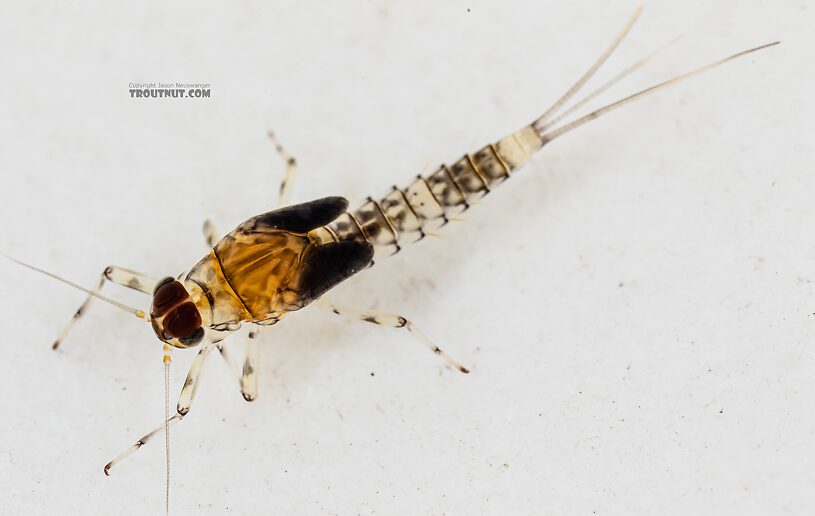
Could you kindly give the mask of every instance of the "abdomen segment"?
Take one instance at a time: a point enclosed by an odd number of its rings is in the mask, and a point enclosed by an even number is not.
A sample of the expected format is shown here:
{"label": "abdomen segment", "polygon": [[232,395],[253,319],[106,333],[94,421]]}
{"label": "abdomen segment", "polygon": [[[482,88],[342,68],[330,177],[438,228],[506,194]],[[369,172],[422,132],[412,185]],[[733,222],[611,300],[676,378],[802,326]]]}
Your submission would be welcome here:
{"label": "abdomen segment", "polygon": [[473,201],[481,198],[508,178],[531,158],[533,154],[543,146],[543,141],[532,126],[528,126],[492,144],[488,145],[472,154],[467,154],[451,165],[443,165],[427,176],[419,176],[403,189],[395,186],[379,200],[369,198],[355,210],[340,215],[334,222],[316,231],[321,240],[366,240],[374,246],[375,256],[379,258],[397,253],[405,246],[422,239],[426,234],[446,224],[451,217],[467,209]]}

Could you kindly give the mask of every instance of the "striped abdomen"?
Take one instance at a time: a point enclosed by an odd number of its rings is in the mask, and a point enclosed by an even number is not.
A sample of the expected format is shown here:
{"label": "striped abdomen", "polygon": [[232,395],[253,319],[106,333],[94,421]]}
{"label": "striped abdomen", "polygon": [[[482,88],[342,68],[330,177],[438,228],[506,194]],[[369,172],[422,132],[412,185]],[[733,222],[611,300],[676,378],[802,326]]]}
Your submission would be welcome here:
{"label": "striped abdomen", "polygon": [[370,198],[355,210],[343,214],[330,224],[316,231],[322,241],[364,239],[374,245],[377,258],[397,253],[404,246],[422,239],[428,231],[434,230],[446,224],[451,217],[467,209],[472,202],[482,197],[506,179],[516,170],[528,161],[534,153],[542,147],[543,142],[535,129],[530,125],[492,144],[488,145],[473,154],[466,155],[451,165],[442,165],[439,169],[425,177],[420,176],[405,188],[393,187],[390,192],[378,200]]}

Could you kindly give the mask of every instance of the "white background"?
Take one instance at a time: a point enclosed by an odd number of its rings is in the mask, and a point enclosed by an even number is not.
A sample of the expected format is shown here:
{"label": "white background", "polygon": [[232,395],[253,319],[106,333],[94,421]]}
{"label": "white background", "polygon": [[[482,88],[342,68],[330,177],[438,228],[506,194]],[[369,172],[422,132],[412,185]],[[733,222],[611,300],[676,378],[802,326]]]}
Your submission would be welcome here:
{"label": "white background", "polygon": [[[550,145],[525,170],[446,230],[444,238],[425,242],[337,287],[334,298],[351,305],[400,311],[473,370],[469,377],[450,370],[406,334],[306,309],[265,333],[260,396],[246,404],[219,357],[213,355],[192,412],[173,432],[173,514],[808,514],[815,503],[815,416],[813,191],[812,4],[803,0],[736,2],[647,2],[643,17],[593,85],[680,33],[686,37],[662,57],[603,97],[608,101],[734,51],[781,38],[782,45],[726,66],[602,119]],[[222,231],[274,206],[282,165],[264,135],[273,128],[301,164],[294,200],[344,194],[354,202],[504,136],[537,116],[584,71],[636,7],[630,2],[377,2],[168,4],[156,9],[138,1],[119,8],[101,0],[81,7],[4,3],[0,17],[2,96],[0,103],[0,249],[89,286],[106,265],[115,264],[157,275],[178,274],[204,255],[201,222],[211,216]],[[58,353],[50,351],[51,342],[84,295],[6,261],[1,269],[3,330],[0,376],[0,511],[4,514],[155,514],[164,511],[163,445],[153,442],[104,478],[101,466],[160,420],[163,413],[161,347],[147,324],[97,302]],[[130,99],[128,82],[213,82],[212,99]],[[144,308],[149,299],[113,285],[104,293]],[[193,353],[177,352],[173,380],[176,393]]]}

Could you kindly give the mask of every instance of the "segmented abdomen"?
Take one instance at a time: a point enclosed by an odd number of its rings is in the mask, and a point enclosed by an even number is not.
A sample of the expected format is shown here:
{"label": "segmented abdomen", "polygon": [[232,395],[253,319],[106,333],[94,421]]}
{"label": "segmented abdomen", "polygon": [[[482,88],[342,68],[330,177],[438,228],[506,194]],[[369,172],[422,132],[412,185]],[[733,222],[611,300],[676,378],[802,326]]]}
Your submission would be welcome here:
{"label": "segmented abdomen", "polygon": [[466,155],[451,165],[442,165],[439,169],[425,177],[420,176],[405,188],[393,187],[390,192],[378,200],[369,198],[355,210],[343,214],[330,224],[317,230],[319,238],[324,241],[364,239],[374,245],[377,258],[395,254],[405,246],[422,239],[427,233],[446,224],[452,216],[466,210],[473,201],[482,197],[509,177],[512,173],[529,160],[534,153],[542,147],[543,142],[535,129],[528,126],[492,144],[488,145],[474,153]]}

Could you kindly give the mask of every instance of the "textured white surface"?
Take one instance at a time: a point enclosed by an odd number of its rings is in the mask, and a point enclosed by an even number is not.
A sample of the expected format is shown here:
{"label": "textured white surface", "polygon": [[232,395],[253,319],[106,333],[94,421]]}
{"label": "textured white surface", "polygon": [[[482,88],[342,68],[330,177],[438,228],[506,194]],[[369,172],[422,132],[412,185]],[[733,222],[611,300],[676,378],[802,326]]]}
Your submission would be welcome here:
{"label": "textured white surface", "polygon": [[[815,412],[813,191],[812,8],[807,1],[650,1],[637,27],[600,75],[605,78],[680,32],[686,37],[658,61],[603,97],[608,100],[737,50],[780,38],[784,43],[625,109],[551,144],[531,165],[447,230],[445,239],[425,242],[338,287],[335,298],[348,304],[401,311],[473,370],[469,377],[452,372],[407,335],[307,310],[264,334],[260,399],[245,404],[219,358],[213,355],[193,411],[173,432],[173,514],[809,514],[815,501]],[[301,164],[295,200],[339,193],[357,201],[496,139],[536,117],[589,65],[634,8],[634,3],[544,2],[384,2],[211,4],[89,3],[82,7],[4,2],[0,19],[3,94],[0,103],[0,247],[11,254],[91,286],[105,265],[116,264],[159,275],[183,270],[205,253],[199,224],[211,216],[222,231],[273,206],[282,166],[264,136],[272,127]],[[146,447],[105,478],[101,466],[144,431],[159,423],[163,412],[161,348],[147,324],[98,302],[57,354],[48,347],[83,295],[12,264],[2,263],[3,344],[0,366],[0,514],[155,514],[163,511],[163,452],[161,442]],[[131,100],[126,90],[130,81],[212,82],[210,100]],[[113,285],[105,293],[144,307],[147,299]],[[175,353],[176,393],[193,353]]]}

